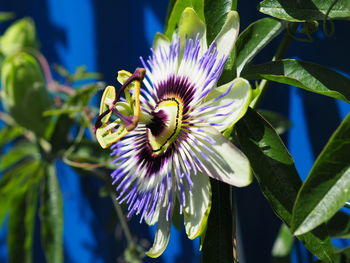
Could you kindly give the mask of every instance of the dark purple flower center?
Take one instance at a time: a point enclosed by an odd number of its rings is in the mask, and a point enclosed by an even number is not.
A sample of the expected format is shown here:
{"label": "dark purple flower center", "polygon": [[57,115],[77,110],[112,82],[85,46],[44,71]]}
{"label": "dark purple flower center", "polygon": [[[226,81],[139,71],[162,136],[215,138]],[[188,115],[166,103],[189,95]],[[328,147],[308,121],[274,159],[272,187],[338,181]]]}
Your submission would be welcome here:
{"label": "dark purple flower center", "polygon": [[146,127],[149,128],[153,136],[157,136],[164,130],[165,126],[165,122],[167,121],[167,117],[166,113],[162,110],[160,110],[157,112],[153,111],[152,114],[152,119],[151,123],[147,124]]}

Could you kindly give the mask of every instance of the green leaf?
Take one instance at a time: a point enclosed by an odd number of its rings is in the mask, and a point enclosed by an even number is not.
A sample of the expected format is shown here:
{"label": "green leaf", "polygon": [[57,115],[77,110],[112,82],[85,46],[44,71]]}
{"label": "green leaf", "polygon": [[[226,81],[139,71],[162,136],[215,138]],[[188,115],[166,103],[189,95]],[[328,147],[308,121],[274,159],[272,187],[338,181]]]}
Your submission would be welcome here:
{"label": "green leaf", "polygon": [[101,74],[100,74],[96,72],[90,72],[88,71],[86,66],[84,65],[82,65],[77,67],[73,75],[72,76],[72,80],[73,82],[78,81],[86,80],[91,79],[91,80],[96,79],[101,79]]}
{"label": "green leaf", "polygon": [[86,85],[75,90],[75,91],[74,95],[70,96],[66,103],[66,105],[72,106],[76,106],[78,105],[82,106],[86,106],[97,92],[104,89],[106,87],[101,82],[97,83]]}
{"label": "green leaf", "polygon": [[[236,125],[236,130],[242,150],[250,160],[253,171],[263,193],[270,203],[276,214],[289,226],[291,222],[293,205],[302,183],[299,177],[292,158],[280,138],[272,127],[257,113],[250,108],[245,115]],[[323,225],[314,231],[298,237],[312,253],[321,259],[326,262],[332,262],[333,251],[329,236],[327,236],[326,230]]]}
{"label": "green leaf", "polygon": [[301,185],[301,181],[296,170],[293,160],[280,138],[272,127],[256,112],[249,108],[246,114],[236,125],[236,130],[238,135],[238,139],[243,151],[247,156],[251,162],[252,168],[257,180],[261,184],[261,188],[263,192],[268,199],[272,203],[276,213],[285,221],[291,220],[291,213],[293,206],[293,202]]}
{"label": "green leaf", "polygon": [[189,7],[193,8],[201,20],[204,21],[204,15],[203,10],[204,0],[179,0],[175,1],[170,1],[168,11],[168,18],[167,18],[165,34],[170,40],[180,20],[183,11],[188,7]]}
{"label": "green leaf", "polygon": [[271,41],[283,31],[286,25],[281,21],[273,18],[263,18],[253,23],[246,28],[239,36],[236,43],[236,54],[237,54],[235,63],[237,71],[238,76],[242,70],[245,66],[248,63]]}
{"label": "green leaf", "polygon": [[1,202],[0,211],[0,227],[4,219],[8,212],[14,198],[19,194],[26,192],[32,185],[36,185],[40,180],[41,173],[37,172],[40,165],[39,162],[32,159],[28,159],[16,165],[13,169],[7,170],[0,179],[0,198]]}
{"label": "green leaf", "polygon": [[6,171],[0,179],[0,198],[1,202],[0,211],[0,227],[9,209],[12,202],[12,199],[16,197],[17,193],[23,193],[27,191],[32,185],[36,185],[40,181],[42,173],[37,172],[40,166],[40,161],[28,159],[15,166],[13,169]]}
{"label": "green leaf", "polygon": [[31,158],[35,157],[39,157],[39,153],[37,147],[33,144],[27,142],[23,142],[18,144],[13,147],[5,154],[1,157],[0,162],[0,172],[2,172],[6,169],[17,163],[27,157],[31,157]]}
{"label": "green leaf", "polygon": [[[335,258],[334,263],[346,263],[350,262],[350,247],[346,247],[346,248],[336,251],[335,256]],[[316,261],[313,263],[323,263],[320,261]]]}
{"label": "green leaf", "polygon": [[123,256],[124,254],[124,259],[126,263],[140,263],[144,262],[142,260],[145,256],[145,252],[143,248],[141,246],[129,245],[125,250]]}
{"label": "green leaf", "polygon": [[[34,234],[35,218],[37,205],[38,189],[38,184],[34,184],[27,188],[26,192],[17,193],[16,197],[11,200],[11,204],[9,207],[9,218],[8,233],[9,263],[18,263],[16,262],[31,263],[32,261],[32,254]],[[37,172],[39,172],[40,168]]]}
{"label": "green leaf", "polygon": [[284,133],[289,129],[290,129],[292,125],[290,121],[284,116],[278,113],[272,111],[264,110],[258,110],[258,111],[271,125],[274,129],[275,129],[276,133],[280,135]]}
{"label": "green leaf", "polygon": [[236,8],[237,1],[227,0],[215,0],[217,1],[209,0],[204,0],[204,11],[205,19],[207,27],[207,39],[208,43],[210,43],[214,40],[216,36],[220,31],[226,21],[227,15],[231,10],[235,10]]}
{"label": "green leaf", "polygon": [[[88,105],[92,98],[98,91],[103,89],[102,83],[96,83],[88,85],[76,89],[74,94],[70,96],[64,105],[59,108],[49,110],[44,112],[44,115],[53,115],[45,133],[45,134],[49,141],[52,146],[52,152],[57,153],[68,147],[71,127],[74,123],[79,122],[79,125],[86,127],[92,123],[88,122],[87,116],[88,112],[85,112],[86,106]],[[94,108],[90,105],[89,108],[91,110]]]}
{"label": "green leaf", "polygon": [[312,92],[338,99],[342,100],[346,102],[350,102],[350,80],[342,75],[334,71],[316,64],[292,59],[286,59],[248,67],[242,74],[245,79],[265,79],[299,87]]}
{"label": "green leaf", "polygon": [[79,113],[83,111],[83,108],[79,106],[69,106],[61,108],[60,108],[48,110],[43,113],[43,116],[52,116],[65,114],[72,115]]}
{"label": "green leaf", "polygon": [[205,263],[214,263],[212,262],[229,263],[234,262],[233,257],[233,239],[232,216],[230,200],[231,200],[230,191],[230,186],[222,182],[210,178],[212,193],[212,203],[211,210],[209,215],[205,237],[202,248],[202,262]]}
{"label": "green leaf", "polygon": [[46,165],[46,174],[44,178],[41,197],[40,216],[42,228],[41,229],[42,244],[45,254],[47,262],[52,263],[62,263],[63,261],[63,216],[63,212],[62,195],[60,190],[59,183],[56,176],[55,169],[54,165]]}
{"label": "green leaf", "polygon": [[299,193],[293,211],[292,226],[292,230],[297,235],[305,233],[313,229],[333,216],[350,198],[350,164],[349,160],[350,152],[350,115],[349,113],[331,137],[327,144],[318,157]]}
{"label": "green leaf", "polygon": [[15,192],[22,192],[26,190],[31,184],[37,183],[40,179],[40,173],[35,172],[38,168],[40,166],[40,162],[36,160],[28,159],[15,166],[11,169],[7,171],[3,175],[0,180],[0,195],[10,196],[14,196]]}
{"label": "green leaf", "polygon": [[46,138],[48,138],[49,143],[51,146],[51,152],[55,154],[59,154],[64,150],[68,148],[70,144],[70,134],[72,125],[74,124],[74,120],[72,119],[67,115],[63,114],[64,115],[59,115],[51,117],[50,123],[47,127],[45,134]]}
{"label": "green leaf", "polygon": [[331,237],[344,238],[350,238],[350,215],[341,211],[339,211],[327,222],[327,226],[329,234]]}
{"label": "green leaf", "polygon": [[89,168],[88,164],[91,164],[93,167],[93,164],[100,165],[108,166],[109,163],[111,159],[110,155],[110,151],[104,150],[95,142],[90,141],[86,140],[82,140],[80,143],[75,146],[73,152],[71,153],[67,156],[68,160],[73,161],[77,163],[83,164],[86,163],[86,168]]}
{"label": "green leaf", "polygon": [[70,84],[76,81],[79,81],[91,79],[93,80],[101,78],[101,74],[94,72],[88,72],[88,71],[85,65],[78,66],[75,71],[74,74],[70,74],[70,73],[66,68],[61,65],[57,64],[54,64],[53,67],[57,73],[65,79],[68,84]]}
{"label": "green leaf", "polygon": [[292,248],[294,242],[294,238],[289,229],[285,224],[282,224],[279,231],[278,235],[274,243],[272,250],[273,262],[287,262],[285,263],[290,262],[290,256]]}
{"label": "green leaf", "polygon": [[63,66],[58,64],[53,64],[53,68],[58,74],[64,78],[69,81],[71,81],[71,75],[69,71]]}
{"label": "green leaf", "polygon": [[15,139],[23,134],[23,129],[20,127],[14,127],[6,126],[0,130],[0,148],[1,148],[8,143],[9,143]]}
{"label": "green leaf", "polygon": [[174,8],[176,2],[178,2],[178,0],[169,0],[168,6],[167,9],[167,13],[165,21],[165,27],[166,25],[165,29],[167,27],[170,16]]}
{"label": "green leaf", "polygon": [[3,222],[8,213],[9,209],[10,201],[5,195],[0,194],[1,203],[0,210],[0,229],[1,227]]}
{"label": "green leaf", "polygon": [[346,248],[339,250],[335,253],[335,263],[337,263],[350,262],[350,247],[346,247]]}
{"label": "green leaf", "polygon": [[[350,2],[347,0],[340,0],[336,1],[332,0],[320,0],[298,1],[265,0],[260,3],[258,7],[259,11],[268,15],[278,18],[290,21],[299,21],[320,20],[324,20],[328,11],[331,7],[330,13],[329,11],[327,18],[334,19],[350,19]],[[335,3],[333,7],[333,3]]]}
{"label": "green leaf", "polygon": [[15,13],[9,12],[0,12],[0,22],[3,22],[13,19],[15,15],[13,14]]}

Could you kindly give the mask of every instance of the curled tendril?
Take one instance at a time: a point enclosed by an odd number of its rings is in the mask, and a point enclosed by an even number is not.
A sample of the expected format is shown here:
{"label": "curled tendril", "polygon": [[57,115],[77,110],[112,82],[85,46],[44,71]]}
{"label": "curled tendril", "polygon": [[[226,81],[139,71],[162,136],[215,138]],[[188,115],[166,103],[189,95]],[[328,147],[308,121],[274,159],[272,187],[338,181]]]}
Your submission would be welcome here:
{"label": "curled tendril", "polygon": [[301,37],[299,37],[294,34],[293,25],[295,23],[288,23],[287,30],[287,34],[289,34],[289,36],[295,40],[302,42],[307,42],[309,43],[314,41],[314,39],[311,32],[308,29],[303,32],[302,33],[306,35],[307,38]]}
{"label": "curled tendril", "polygon": [[[334,6],[338,1],[339,0],[334,0],[328,9],[324,17],[323,22],[323,29],[324,33],[327,37],[331,37],[334,33],[335,29],[334,22],[331,20],[329,20],[329,14],[332,9]],[[328,31],[327,23],[328,24],[330,25],[330,31]]]}
{"label": "curled tendril", "polygon": [[[305,42],[313,42],[315,37],[311,36],[317,31],[318,27],[318,22],[316,21],[307,21],[303,24],[303,28],[299,31],[307,37],[299,37],[295,35],[293,30],[291,30],[293,23],[288,23],[287,29],[287,33],[288,33],[290,37],[298,41]],[[333,1],[327,10],[327,11],[323,19],[323,31],[325,35],[325,36],[330,37],[334,34],[335,30],[334,22],[329,18],[329,15],[332,9],[336,4],[339,0],[333,0]]]}

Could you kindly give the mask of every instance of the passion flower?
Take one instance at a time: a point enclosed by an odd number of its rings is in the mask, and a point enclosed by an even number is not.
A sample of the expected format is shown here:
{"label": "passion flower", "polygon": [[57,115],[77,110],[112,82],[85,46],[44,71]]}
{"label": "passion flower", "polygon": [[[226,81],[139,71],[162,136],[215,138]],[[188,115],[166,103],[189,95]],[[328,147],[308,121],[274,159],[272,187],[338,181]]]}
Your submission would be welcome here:
{"label": "passion flower", "polygon": [[[227,58],[233,47],[238,33],[239,21],[238,14],[233,11],[228,13],[226,22],[217,37],[208,47],[206,41],[205,25],[190,7],[183,12],[178,29],[170,42],[164,35],[157,34],[151,55],[146,61],[140,58],[144,68],[136,70],[134,74],[123,71],[119,72],[118,79],[123,85],[117,96],[113,86],[107,87],[101,102],[100,115],[96,127],[97,138],[102,147],[111,147],[116,169],[111,176],[118,192],[118,202],[128,204],[128,216],[140,215],[140,221],[144,220],[151,225],[158,222],[155,240],[152,248],[147,252],[147,256],[156,257],[162,254],[168,243],[172,215],[177,201],[179,205],[179,212],[183,214],[187,236],[192,239],[202,234],[205,229],[211,205],[211,193],[209,176],[229,184],[240,187],[248,185],[252,180],[249,162],[243,153],[221,134],[226,130],[231,128],[245,114],[251,98],[251,87],[245,79],[238,78],[218,88],[216,84],[223,70]],[[125,91],[125,99],[120,98],[121,91]]]}

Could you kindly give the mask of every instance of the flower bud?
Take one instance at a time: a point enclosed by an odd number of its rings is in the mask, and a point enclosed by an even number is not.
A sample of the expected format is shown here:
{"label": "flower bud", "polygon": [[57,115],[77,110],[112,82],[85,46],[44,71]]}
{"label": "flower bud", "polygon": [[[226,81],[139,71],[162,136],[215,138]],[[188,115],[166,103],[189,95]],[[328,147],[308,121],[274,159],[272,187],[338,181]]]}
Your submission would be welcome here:
{"label": "flower bud", "polygon": [[38,49],[38,43],[36,37],[36,32],[34,23],[32,19],[28,17],[26,17],[15,22],[7,29],[3,35],[0,40],[0,44],[1,52],[6,56],[13,54],[15,52],[26,49]]}
{"label": "flower bud", "polygon": [[48,92],[45,86],[45,80],[39,64],[33,56],[23,52],[20,52],[12,55],[6,58],[3,63],[1,71],[1,76],[3,92],[3,105],[19,125],[31,130],[40,136],[44,134],[45,127],[47,126],[47,118],[43,117],[43,113],[50,105],[50,101]]}

